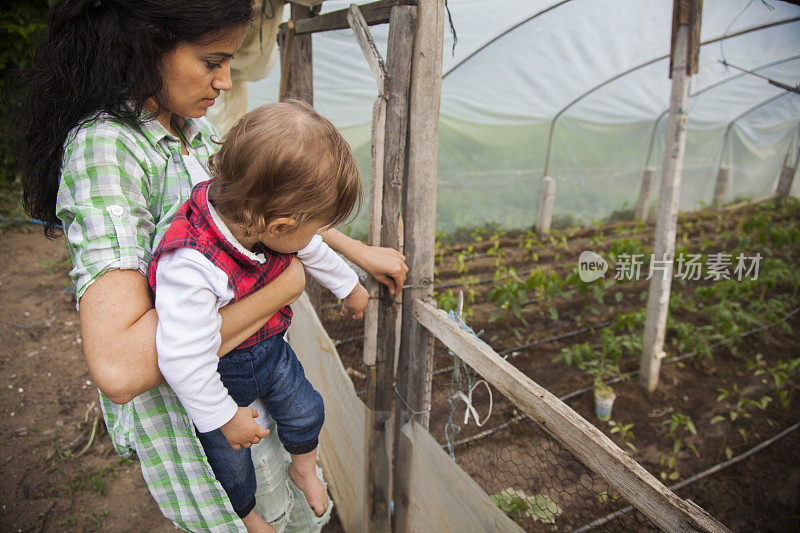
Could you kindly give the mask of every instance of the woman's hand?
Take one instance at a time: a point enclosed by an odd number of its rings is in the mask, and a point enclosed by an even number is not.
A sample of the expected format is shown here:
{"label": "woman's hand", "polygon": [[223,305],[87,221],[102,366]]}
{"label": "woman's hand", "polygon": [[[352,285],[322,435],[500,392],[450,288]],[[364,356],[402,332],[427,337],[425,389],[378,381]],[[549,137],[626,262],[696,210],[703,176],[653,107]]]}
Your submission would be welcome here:
{"label": "woman's hand", "polygon": [[399,296],[403,288],[408,270],[404,255],[398,251],[391,248],[384,247],[370,246],[349,237],[334,229],[329,229],[319,233],[326,243],[336,251],[342,254],[377,280],[386,285],[391,293],[395,296]]}

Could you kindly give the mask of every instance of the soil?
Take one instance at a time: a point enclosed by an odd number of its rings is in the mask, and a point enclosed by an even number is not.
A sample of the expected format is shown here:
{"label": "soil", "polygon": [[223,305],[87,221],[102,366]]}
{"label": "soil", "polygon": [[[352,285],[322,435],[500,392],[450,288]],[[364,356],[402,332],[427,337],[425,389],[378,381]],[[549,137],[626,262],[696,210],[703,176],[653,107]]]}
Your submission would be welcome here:
{"label": "soil", "polygon": [[83,358],[79,322],[73,297],[69,292],[69,258],[63,239],[49,241],[35,228],[17,226],[0,233],[0,292],[3,303],[0,309],[0,415],[3,421],[0,434],[0,531],[148,531],[153,533],[175,531],[173,525],[161,515],[146,487],[137,463],[121,460],[112,447],[97,406],[97,393]]}

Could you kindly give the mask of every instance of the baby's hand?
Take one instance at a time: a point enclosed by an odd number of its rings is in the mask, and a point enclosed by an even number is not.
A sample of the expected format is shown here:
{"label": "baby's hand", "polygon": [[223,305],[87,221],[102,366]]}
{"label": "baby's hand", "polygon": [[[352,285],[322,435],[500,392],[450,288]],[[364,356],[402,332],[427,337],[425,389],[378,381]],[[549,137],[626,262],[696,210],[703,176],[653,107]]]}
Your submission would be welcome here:
{"label": "baby's hand", "polygon": [[269,431],[258,425],[254,420],[259,414],[257,411],[248,407],[239,407],[233,418],[219,428],[234,450],[239,450],[243,447],[248,448],[253,444],[257,444],[262,439],[268,437]]}
{"label": "baby's hand", "polygon": [[367,306],[370,297],[368,292],[359,282],[357,284],[351,293],[343,300],[343,304],[341,312],[341,316],[346,316],[351,315],[353,319],[361,319]]}

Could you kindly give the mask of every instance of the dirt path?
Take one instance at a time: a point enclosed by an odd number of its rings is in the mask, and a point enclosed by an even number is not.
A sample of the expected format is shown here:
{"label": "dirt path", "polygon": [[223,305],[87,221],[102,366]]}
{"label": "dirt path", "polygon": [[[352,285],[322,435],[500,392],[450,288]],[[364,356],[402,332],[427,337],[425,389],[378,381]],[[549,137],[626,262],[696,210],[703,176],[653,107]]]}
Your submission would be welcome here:
{"label": "dirt path", "polygon": [[175,531],[173,525],[163,517],[148,492],[137,463],[122,461],[112,447],[101,418],[96,425],[97,433],[88,449],[81,455],[89,440],[99,412],[96,407],[97,391],[92,383],[82,355],[79,323],[72,296],[62,292],[68,285],[69,258],[63,240],[47,241],[36,228],[18,227],[0,233],[0,407],[0,526],[1,531],[145,531],[152,533]]}

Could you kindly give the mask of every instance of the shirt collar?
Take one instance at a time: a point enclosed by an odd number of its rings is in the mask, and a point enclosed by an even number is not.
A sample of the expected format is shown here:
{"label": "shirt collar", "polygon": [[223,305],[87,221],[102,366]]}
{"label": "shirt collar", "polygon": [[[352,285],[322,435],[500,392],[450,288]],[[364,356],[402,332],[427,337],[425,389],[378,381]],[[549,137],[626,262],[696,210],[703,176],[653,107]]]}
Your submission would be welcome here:
{"label": "shirt collar", "polygon": [[[154,116],[145,114],[141,124],[145,136],[149,138],[154,145],[166,139],[173,141],[178,141],[179,139],[167,131],[167,130]],[[195,141],[203,135],[199,119],[196,119],[175,115],[174,121],[176,126],[184,136],[187,143],[194,147],[196,145]]]}
{"label": "shirt collar", "polygon": [[262,264],[266,263],[266,256],[262,253],[254,253],[243,246],[233,235],[227,226],[218,215],[210,201],[206,200],[211,218],[216,225],[223,237],[239,252],[252,261]]}

